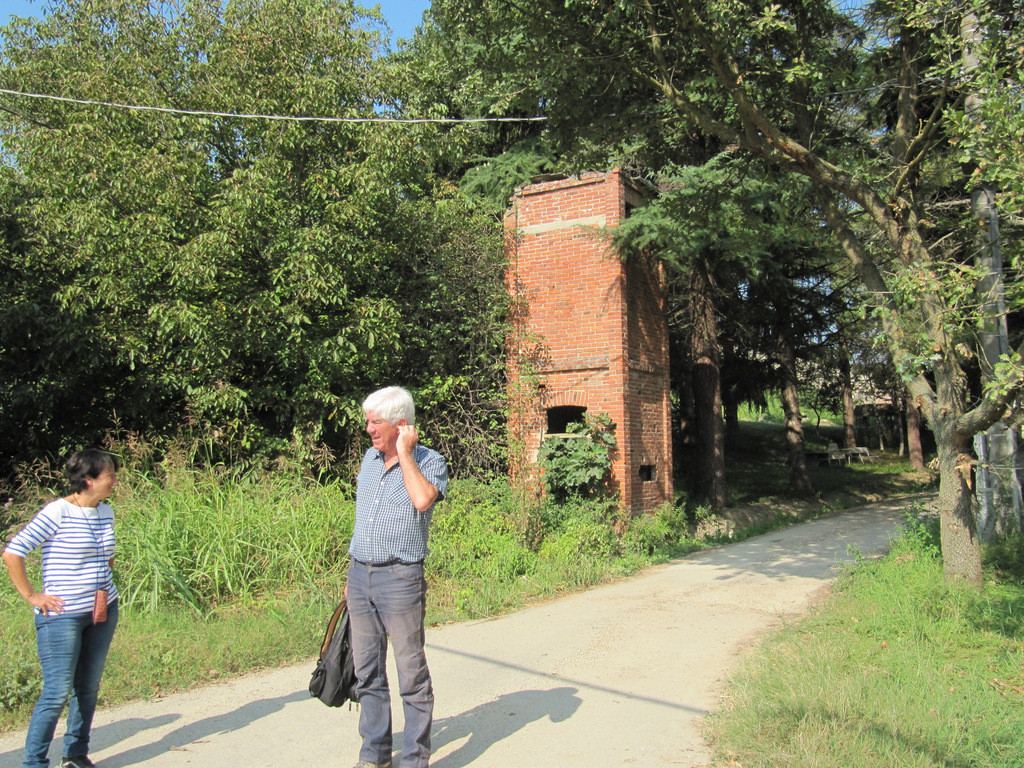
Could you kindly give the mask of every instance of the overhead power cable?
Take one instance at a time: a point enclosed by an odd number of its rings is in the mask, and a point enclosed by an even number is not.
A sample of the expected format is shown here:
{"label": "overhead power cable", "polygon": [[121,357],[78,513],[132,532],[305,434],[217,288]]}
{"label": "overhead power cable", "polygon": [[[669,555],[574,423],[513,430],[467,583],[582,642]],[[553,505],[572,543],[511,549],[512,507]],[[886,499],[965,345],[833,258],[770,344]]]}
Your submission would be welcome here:
{"label": "overhead power cable", "polygon": [[293,116],[218,112],[116,103],[18,91],[9,89],[0,88],[0,93],[25,97],[94,106],[100,106],[121,109],[158,112],[201,117],[218,117],[244,119],[259,119],[283,121],[352,123],[388,123],[405,124],[428,123],[477,123],[500,122],[530,122],[547,120],[546,116],[528,117],[443,118],[343,117]]}

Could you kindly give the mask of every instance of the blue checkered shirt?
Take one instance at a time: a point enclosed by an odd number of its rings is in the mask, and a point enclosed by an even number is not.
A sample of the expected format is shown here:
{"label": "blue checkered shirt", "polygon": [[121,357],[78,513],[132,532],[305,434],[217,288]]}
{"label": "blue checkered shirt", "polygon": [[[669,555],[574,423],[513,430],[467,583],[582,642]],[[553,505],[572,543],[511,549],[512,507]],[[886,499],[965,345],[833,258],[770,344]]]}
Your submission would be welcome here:
{"label": "blue checkered shirt", "polygon": [[[400,463],[396,462],[390,469],[385,470],[383,453],[371,447],[364,457],[357,479],[355,524],[349,550],[350,556],[359,561],[377,564],[397,560],[408,563],[423,561],[429,552],[427,544],[433,505],[425,512],[417,512],[406,491]],[[418,444],[413,448],[413,457],[421,473],[439,492],[438,501],[444,498],[447,485],[447,462],[438,452]]]}

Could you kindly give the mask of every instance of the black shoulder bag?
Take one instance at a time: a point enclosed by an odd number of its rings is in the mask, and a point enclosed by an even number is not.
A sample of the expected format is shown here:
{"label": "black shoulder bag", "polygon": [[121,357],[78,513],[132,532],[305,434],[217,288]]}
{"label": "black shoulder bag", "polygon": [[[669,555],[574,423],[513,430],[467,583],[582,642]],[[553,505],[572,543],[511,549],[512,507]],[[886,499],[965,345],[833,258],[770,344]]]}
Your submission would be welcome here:
{"label": "black shoulder bag", "polygon": [[348,701],[358,704],[356,693],[357,680],[354,669],[347,604],[344,598],[335,610],[329,622],[316,667],[312,674],[309,689],[311,695],[319,699],[328,707],[338,707]]}

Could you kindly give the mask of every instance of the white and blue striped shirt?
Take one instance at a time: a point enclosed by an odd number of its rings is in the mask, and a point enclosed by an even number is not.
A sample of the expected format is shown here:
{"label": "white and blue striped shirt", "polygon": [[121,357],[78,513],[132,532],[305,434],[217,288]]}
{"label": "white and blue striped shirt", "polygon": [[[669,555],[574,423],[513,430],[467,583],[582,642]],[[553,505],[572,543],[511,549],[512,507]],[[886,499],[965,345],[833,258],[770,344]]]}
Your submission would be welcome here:
{"label": "white and blue striped shirt", "polygon": [[113,511],[109,505],[102,503],[97,507],[79,507],[64,499],[59,499],[45,506],[11,541],[5,551],[23,557],[37,548],[41,548],[44,593],[60,597],[64,600],[63,614],[92,612],[95,591],[102,588],[108,591],[108,603],[116,599],[118,595],[108,563],[114,554],[115,544]]}

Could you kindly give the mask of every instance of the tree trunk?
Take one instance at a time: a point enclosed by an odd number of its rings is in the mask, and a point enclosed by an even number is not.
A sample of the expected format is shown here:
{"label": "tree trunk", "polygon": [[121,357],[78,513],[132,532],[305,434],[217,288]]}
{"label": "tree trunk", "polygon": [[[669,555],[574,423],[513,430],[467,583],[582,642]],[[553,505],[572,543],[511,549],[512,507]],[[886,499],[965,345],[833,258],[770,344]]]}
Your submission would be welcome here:
{"label": "tree trunk", "polygon": [[921,416],[912,396],[908,394],[905,400],[905,404],[907,431],[907,441],[909,457],[911,465],[914,469],[923,470],[925,466],[921,437]]}
{"label": "tree trunk", "polygon": [[982,586],[980,543],[975,526],[974,497],[972,489],[973,479],[973,461],[968,440],[940,440],[939,453],[940,481],[939,500],[941,532],[941,548],[945,573],[949,578],[960,579],[978,588]]}
{"label": "tree trunk", "polygon": [[[673,5],[696,41],[708,55],[710,67],[744,123],[740,128],[718,119],[718,114],[706,110],[676,83],[677,74],[662,48],[661,20],[650,3],[643,7],[654,53],[654,72],[639,70],[691,126],[697,126],[788,171],[803,174],[822,192],[822,212],[848,256],[855,276],[878,302],[879,316],[895,365],[916,371],[917,363],[903,341],[924,322],[930,346],[944,358],[932,366],[935,390],[925,372],[914,373],[912,392],[925,400],[924,408],[939,445],[943,545],[946,574],[980,585],[981,565],[970,494],[969,452],[964,435],[972,436],[997,421],[1016,392],[977,404],[966,419],[964,399],[956,400],[957,385],[965,391],[967,383],[956,366],[957,340],[947,334],[940,320],[948,311],[934,257],[927,244],[916,193],[923,159],[932,159],[919,144],[919,137],[933,140],[918,111],[921,54],[918,46],[932,31],[921,26],[901,28],[894,38],[901,42],[896,126],[889,143],[893,150],[893,186],[888,190],[877,189],[866,180],[830,163],[806,145],[801,144],[766,117],[744,81],[746,73],[720,37],[711,31],[696,2]],[[912,314],[898,306],[879,262],[847,220],[838,203],[838,197],[854,205],[870,218],[891,250],[890,257],[915,270],[922,279],[920,298]],[[795,389],[787,429],[793,473],[805,464],[803,455],[795,455],[795,445],[801,439]],[[966,474],[958,474],[962,456],[968,458]],[[959,418],[964,418],[963,434],[956,427]]]}
{"label": "tree trunk", "polygon": [[686,366],[676,380],[675,391],[678,403],[678,409],[676,426],[678,431],[680,445],[685,446],[694,443],[694,413],[695,407],[692,382],[693,378],[691,366]]}
{"label": "tree trunk", "polygon": [[902,456],[906,455],[907,448],[905,436],[904,423],[904,411],[903,404],[905,399],[900,391],[894,389],[891,393],[891,405],[893,416],[893,437],[898,446],[898,454]]}
{"label": "tree trunk", "polygon": [[738,402],[733,398],[726,398],[723,392],[723,406],[725,418],[725,433],[727,443],[731,445],[731,441],[736,440],[739,436]]}
{"label": "tree trunk", "polygon": [[796,496],[806,496],[814,493],[807,467],[805,445],[799,404],[798,383],[796,372],[796,357],[791,344],[786,340],[780,340],[779,357],[783,374],[782,401],[785,416],[786,438],[789,454],[789,493]]}
{"label": "tree trunk", "polygon": [[[990,372],[1009,352],[1002,250],[995,187],[979,176],[981,183],[971,191],[971,208],[977,223],[974,236],[975,263],[983,275],[977,286],[984,320],[981,331],[982,363]],[[1014,528],[1021,512],[1021,485],[1016,469],[1016,436],[1000,421],[974,439],[979,457],[984,465],[979,468],[976,492],[980,506],[978,521],[979,536],[986,542],[994,541],[999,534]],[[961,19],[964,67],[970,72],[979,65],[975,48],[979,42],[978,21],[977,15],[970,11]],[[977,117],[980,98],[977,93],[968,93],[966,113],[977,122],[979,131],[987,128]]]}
{"label": "tree trunk", "polygon": [[713,282],[709,266],[704,259],[699,259],[693,266],[690,273],[691,287],[690,301],[692,350],[694,363],[693,377],[695,408],[695,423],[698,440],[698,461],[699,473],[697,484],[699,494],[714,509],[724,509],[727,499],[725,477],[725,456],[724,452],[725,432],[722,414],[722,398],[720,382],[720,351],[718,341]]}
{"label": "tree trunk", "polygon": [[841,342],[839,363],[840,369],[842,392],[841,391],[843,426],[843,446],[848,449],[856,447],[855,416],[852,378],[849,357],[845,342]]}
{"label": "tree trunk", "polygon": [[937,402],[932,414],[931,425],[936,435],[940,477],[939,503],[941,532],[941,548],[945,573],[948,578],[960,579],[977,588],[982,586],[981,554],[974,505],[974,459],[971,445],[973,434],[962,434],[957,428],[957,419],[964,411],[964,377],[956,364],[945,361],[934,366]]}

